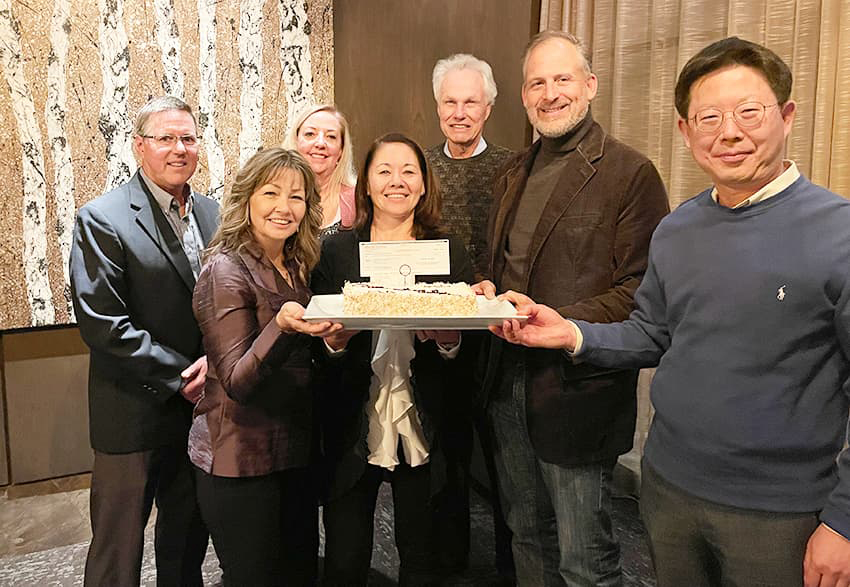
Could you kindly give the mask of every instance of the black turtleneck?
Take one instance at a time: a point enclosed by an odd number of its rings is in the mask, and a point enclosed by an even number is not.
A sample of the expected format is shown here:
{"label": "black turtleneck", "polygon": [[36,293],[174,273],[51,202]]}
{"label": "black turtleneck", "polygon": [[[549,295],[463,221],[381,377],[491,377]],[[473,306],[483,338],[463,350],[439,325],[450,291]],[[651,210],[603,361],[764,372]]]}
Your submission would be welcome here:
{"label": "black turtleneck", "polygon": [[545,206],[556,187],[558,180],[566,170],[567,155],[575,149],[593,125],[592,115],[589,110],[584,119],[572,129],[563,135],[555,138],[541,137],[540,141],[541,145],[536,155],[524,190],[518,201],[517,208],[506,239],[505,256],[505,266],[501,281],[498,285],[500,292],[509,289],[525,291],[524,277],[527,265],[527,254],[530,243]]}

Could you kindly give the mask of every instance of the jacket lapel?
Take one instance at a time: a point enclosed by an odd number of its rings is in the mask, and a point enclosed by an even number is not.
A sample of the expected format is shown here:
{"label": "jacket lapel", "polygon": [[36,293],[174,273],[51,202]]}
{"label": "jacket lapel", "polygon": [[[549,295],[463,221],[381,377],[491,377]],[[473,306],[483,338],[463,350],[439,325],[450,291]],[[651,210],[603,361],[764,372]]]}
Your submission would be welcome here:
{"label": "jacket lapel", "polygon": [[204,245],[206,247],[217,229],[218,223],[218,208],[213,201],[204,196],[196,193],[194,196],[194,201],[193,214],[200,230]]}
{"label": "jacket lapel", "polygon": [[525,291],[528,290],[531,273],[541,249],[557,223],[567,212],[591,177],[597,172],[593,163],[602,155],[605,133],[596,122],[574,150],[569,153],[564,170],[544,208],[529,245],[524,282]]}
{"label": "jacket lapel", "polygon": [[136,223],[140,226],[142,230],[155,244],[180,276],[187,288],[192,291],[196,283],[188,260],[173,230],[169,224],[158,204],[137,172],[130,182],[130,205],[135,214]]}

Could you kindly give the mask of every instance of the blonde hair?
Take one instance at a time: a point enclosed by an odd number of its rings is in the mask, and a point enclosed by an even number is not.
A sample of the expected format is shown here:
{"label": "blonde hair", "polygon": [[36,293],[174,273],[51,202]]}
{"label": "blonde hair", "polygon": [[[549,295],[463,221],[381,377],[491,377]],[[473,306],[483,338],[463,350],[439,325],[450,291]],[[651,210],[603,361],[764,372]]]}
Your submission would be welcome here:
{"label": "blonde hair", "polygon": [[317,112],[329,112],[340,122],[342,147],[339,160],[329,180],[327,188],[333,196],[338,196],[343,185],[352,186],[356,185],[356,174],[354,170],[354,157],[349,124],[344,115],[333,104],[316,104],[305,107],[297,114],[283,145],[285,148],[297,150],[297,138],[301,127],[308,118]]}
{"label": "blonde hair", "polygon": [[297,151],[275,147],[260,151],[251,157],[238,172],[229,193],[222,200],[219,227],[212,239],[205,254],[206,260],[216,254],[241,251],[248,243],[256,242],[251,229],[249,214],[249,201],[254,192],[282,170],[292,170],[300,173],[304,181],[306,212],[295,234],[289,237],[284,244],[283,251],[284,259],[296,261],[302,282],[307,283],[309,273],[318,262],[320,251],[318,236],[322,220],[321,204],[314,174],[308,163]]}

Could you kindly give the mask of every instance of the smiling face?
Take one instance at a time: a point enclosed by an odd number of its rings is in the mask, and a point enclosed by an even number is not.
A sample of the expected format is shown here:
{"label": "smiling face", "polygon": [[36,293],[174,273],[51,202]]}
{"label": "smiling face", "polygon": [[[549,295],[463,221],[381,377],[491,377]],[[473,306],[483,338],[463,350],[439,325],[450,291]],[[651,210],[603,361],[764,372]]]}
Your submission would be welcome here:
{"label": "smiling face", "polygon": [[255,190],[250,197],[248,202],[249,220],[253,236],[269,257],[273,259],[282,252],[285,241],[297,231],[307,209],[304,179],[299,171],[292,169],[282,169]]}
{"label": "smiling face", "polygon": [[[754,69],[746,66],[736,65],[714,71],[698,80],[691,86],[688,120],[679,120],[679,129],[695,161],[713,180],[724,205],[733,205],[746,199],[782,173],[785,140],[790,132],[795,115],[796,106],[793,100],[776,107],[777,99],[766,79]],[[747,102],[758,102],[766,106],[763,119],[757,127],[743,129],[730,113],[739,105]],[[724,113],[721,127],[713,133],[702,133],[694,127],[693,116],[708,108],[714,108]]]}
{"label": "smiling face", "polygon": [[[155,140],[136,135],[134,139],[134,147],[139,159],[141,167],[148,179],[167,192],[178,198],[182,198],[185,187],[197,167],[199,143],[188,148],[182,141],[178,141],[171,147],[160,147]],[[191,114],[181,110],[165,110],[151,115],[145,125],[144,134],[150,136],[172,135],[177,136],[196,135],[197,131]]]}
{"label": "smiling face", "polygon": [[525,79],[522,90],[522,99],[530,123],[542,135],[548,137],[562,136],[577,125],[587,114],[590,101],[595,97],[597,89],[597,80],[595,75],[584,70],[584,60],[576,47],[571,43],[563,39],[550,39],[541,43],[530,52],[525,64]]}
{"label": "smiling face", "polygon": [[368,194],[372,202],[375,220],[380,220],[382,216],[390,217],[402,221],[412,216],[419,201],[425,192],[423,173],[416,154],[409,146],[403,143],[383,143],[376,149],[368,170]]}
{"label": "smiling face", "polygon": [[322,184],[333,173],[339,161],[343,145],[342,127],[338,119],[333,113],[326,111],[320,111],[314,113],[304,120],[297,134],[296,145],[297,149],[306,159]]}
{"label": "smiling face", "polygon": [[437,110],[441,129],[448,142],[450,152],[455,156],[462,154],[469,156],[477,145],[483,132],[484,125],[490,114],[491,108],[485,97],[484,82],[480,73],[471,69],[450,70],[445,76],[441,85]]}

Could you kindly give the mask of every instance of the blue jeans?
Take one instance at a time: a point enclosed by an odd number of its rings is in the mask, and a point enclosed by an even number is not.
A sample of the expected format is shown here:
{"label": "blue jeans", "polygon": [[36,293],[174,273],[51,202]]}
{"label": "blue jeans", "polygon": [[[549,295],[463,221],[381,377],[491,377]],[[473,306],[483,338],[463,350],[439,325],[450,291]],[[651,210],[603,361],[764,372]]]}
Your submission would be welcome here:
{"label": "blue jeans", "polygon": [[500,496],[508,525],[513,533],[512,547],[518,585],[532,587],[563,585],[576,586],[622,586],[619,545],[613,534],[610,516],[611,504],[610,484],[614,461],[576,466],[562,466],[541,461],[536,455],[528,434],[525,407],[525,370],[519,362],[510,381],[504,381],[488,406],[488,413],[494,433],[494,455],[500,482]]}

